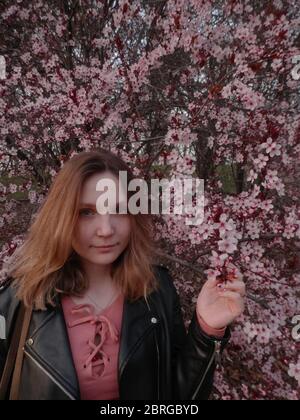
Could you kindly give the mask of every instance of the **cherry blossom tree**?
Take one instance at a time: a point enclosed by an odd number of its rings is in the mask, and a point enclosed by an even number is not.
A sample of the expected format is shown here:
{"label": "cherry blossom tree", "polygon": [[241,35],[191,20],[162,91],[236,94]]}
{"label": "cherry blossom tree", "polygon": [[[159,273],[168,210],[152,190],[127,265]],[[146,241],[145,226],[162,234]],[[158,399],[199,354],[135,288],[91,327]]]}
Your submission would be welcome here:
{"label": "cherry blossom tree", "polygon": [[19,0],[15,1],[3,0],[0,6],[0,56],[5,58],[6,77],[0,80],[0,218],[2,279],[5,277],[5,264],[23,239],[23,235],[36,211],[43,201],[54,177],[66,160],[78,152],[100,146],[114,151],[132,166],[136,175],[149,179],[196,177],[205,180],[205,216],[202,225],[186,226],[184,215],[161,215],[155,219],[155,237],[161,249],[157,257],[171,269],[182,300],[185,320],[187,326],[203,282],[212,276],[225,275],[229,264],[234,263],[242,272],[247,285],[247,309],[232,328],[231,343],[223,354],[223,363],[217,370],[213,397],[219,399],[299,399],[300,371],[299,343],[292,337],[293,317],[299,313],[300,253],[299,158],[300,150],[299,92],[300,84],[300,5],[296,0],[230,0],[226,1],[204,0]]}

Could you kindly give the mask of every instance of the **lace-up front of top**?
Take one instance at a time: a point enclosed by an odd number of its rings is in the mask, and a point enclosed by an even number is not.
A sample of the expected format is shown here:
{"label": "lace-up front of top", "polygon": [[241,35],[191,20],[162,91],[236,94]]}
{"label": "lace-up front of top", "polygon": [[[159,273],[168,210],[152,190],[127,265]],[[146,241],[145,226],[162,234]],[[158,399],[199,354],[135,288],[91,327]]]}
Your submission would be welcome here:
{"label": "lace-up front of top", "polygon": [[88,304],[76,305],[70,296],[62,298],[62,305],[67,326],[71,349],[80,387],[81,399],[98,400],[106,399],[110,400],[119,398],[118,379],[118,366],[119,338],[122,321],[123,303],[124,301],[122,293],[109,306],[98,313],[93,305]]}

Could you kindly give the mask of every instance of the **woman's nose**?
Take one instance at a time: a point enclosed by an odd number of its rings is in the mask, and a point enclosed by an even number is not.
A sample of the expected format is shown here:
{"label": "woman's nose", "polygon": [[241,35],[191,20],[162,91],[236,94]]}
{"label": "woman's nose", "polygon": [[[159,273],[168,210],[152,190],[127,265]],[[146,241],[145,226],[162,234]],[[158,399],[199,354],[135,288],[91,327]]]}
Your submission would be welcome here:
{"label": "woman's nose", "polygon": [[114,232],[113,225],[112,227],[111,221],[109,215],[103,215],[98,219],[96,229],[96,234],[99,236],[109,236],[113,234]]}

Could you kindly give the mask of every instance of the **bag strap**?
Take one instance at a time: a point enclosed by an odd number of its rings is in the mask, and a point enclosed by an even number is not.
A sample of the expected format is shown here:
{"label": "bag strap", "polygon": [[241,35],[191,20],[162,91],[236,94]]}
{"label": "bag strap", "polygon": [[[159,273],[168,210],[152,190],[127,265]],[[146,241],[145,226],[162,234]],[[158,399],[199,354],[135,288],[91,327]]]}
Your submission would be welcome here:
{"label": "bag strap", "polygon": [[8,390],[12,374],[13,373],[12,382],[9,399],[17,399],[19,387],[21,372],[23,357],[23,349],[27,334],[30,322],[32,312],[32,308],[26,309],[22,301],[19,308],[10,346],[8,352],[5,365],[2,376],[0,386],[0,400],[4,400],[7,398]]}
{"label": "bag strap", "polygon": [[10,400],[16,400],[18,399],[21,376],[21,373],[24,355],[24,347],[27,335],[29,328],[32,312],[32,308],[30,307],[25,309],[25,313],[22,328],[17,355],[15,367],[13,375],[11,388],[10,395]]}

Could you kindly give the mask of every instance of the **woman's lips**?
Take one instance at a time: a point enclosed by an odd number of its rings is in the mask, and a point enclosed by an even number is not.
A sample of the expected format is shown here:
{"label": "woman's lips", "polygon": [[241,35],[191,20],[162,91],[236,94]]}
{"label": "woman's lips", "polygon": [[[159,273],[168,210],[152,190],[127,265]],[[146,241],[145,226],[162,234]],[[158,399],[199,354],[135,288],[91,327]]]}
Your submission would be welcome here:
{"label": "woman's lips", "polygon": [[117,244],[112,244],[114,245],[104,246],[92,246],[95,248],[99,250],[103,250],[104,251],[109,250],[114,248]]}

